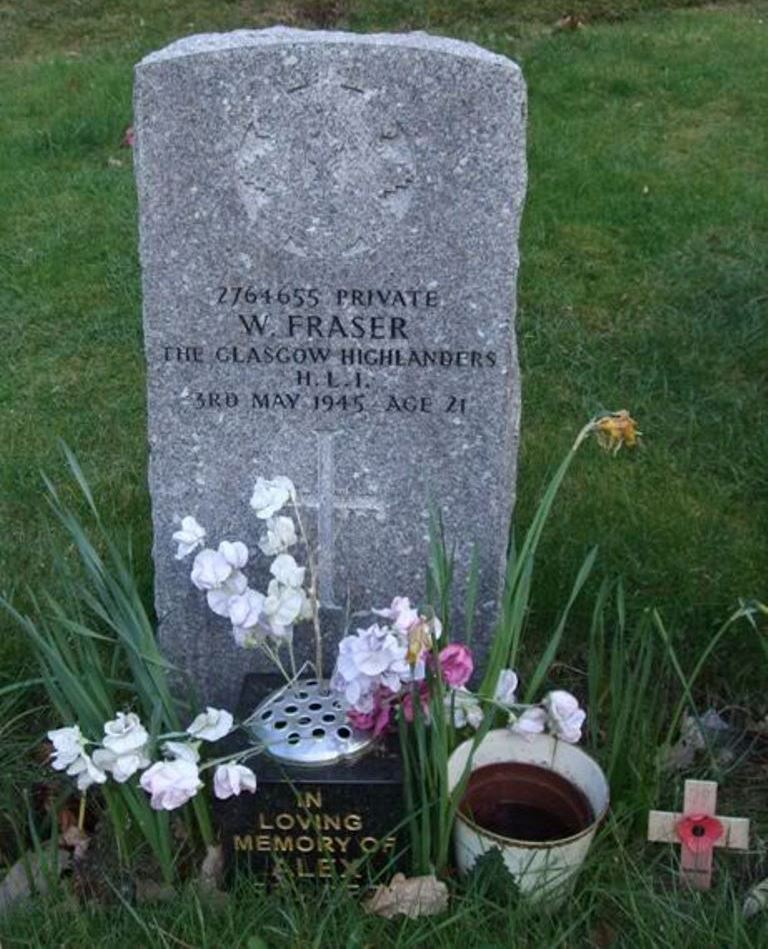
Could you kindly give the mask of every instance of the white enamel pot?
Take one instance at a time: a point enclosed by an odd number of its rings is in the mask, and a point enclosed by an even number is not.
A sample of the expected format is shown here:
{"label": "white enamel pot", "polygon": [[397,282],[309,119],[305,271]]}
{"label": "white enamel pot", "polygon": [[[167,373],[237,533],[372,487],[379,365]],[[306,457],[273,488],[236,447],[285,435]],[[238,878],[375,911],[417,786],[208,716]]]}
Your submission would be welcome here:
{"label": "white enamel pot", "polygon": [[[479,779],[457,815],[454,827],[454,843],[457,866],[461,875],[469,872],[481,855],[493,849],[500,851],[505,864],[521,893],[531,900],[546,899],[551,907],[566,897],[585,858],[598,826],[610,805],[608,783],[599,765],[579,747],[544,734],[525,737],[503,728],[489,732],[472,755],[472,739],[462,743],[451,755],[448,765],[449,786],[451,790],[458,784],[471,756],[471,775],[483,768],[485,772],[474,776]],[[482,810],[484,794],[495,798],[486,802],[490,805],[508,802],[495,800],[506,795],[516,800],[516,782],[524,783],[523,773],[538,775],[539,786],[528,786],[520,792],[534,805],[545,804],[553,815],[564,815],[571,829],[549,840],[516,839],[483,827],[474,819]],[[471,796],[478,808],[466,806]],[[485,780],[485,775],[494,776],[492,781]],[[537,771],[544,768],[550,775]],[[552,827],[561,826],[553,820]]]}

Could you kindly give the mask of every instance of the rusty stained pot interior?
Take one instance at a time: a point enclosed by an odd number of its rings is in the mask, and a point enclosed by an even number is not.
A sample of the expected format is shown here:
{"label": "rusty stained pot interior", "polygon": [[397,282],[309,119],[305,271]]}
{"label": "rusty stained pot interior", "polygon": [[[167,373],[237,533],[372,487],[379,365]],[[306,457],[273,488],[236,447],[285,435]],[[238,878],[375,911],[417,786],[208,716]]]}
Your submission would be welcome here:
{"label": "rusty stained pot interior", "polygon": [[593,823],[595,816],[589,801],[581,790],[556,772],[539,766],[514,762],[502,762],[483,766],[472,772],[459,811],[481,828],[501,837],[524,842],[550,842],[569,838],[582,832]]}

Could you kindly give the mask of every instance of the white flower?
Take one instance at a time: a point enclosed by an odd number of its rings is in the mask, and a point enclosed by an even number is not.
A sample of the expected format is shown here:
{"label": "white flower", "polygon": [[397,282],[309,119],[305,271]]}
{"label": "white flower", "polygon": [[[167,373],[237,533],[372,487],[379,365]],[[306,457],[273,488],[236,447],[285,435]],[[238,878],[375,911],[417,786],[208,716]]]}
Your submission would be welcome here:
{"label": "white flower", "polygon": [[366,629],[358,629],[356,635],[347,637],[342,641],[346,648],[339,651],[338,668],[347,679],[352,679],[361,673],[367,676],[378,676],[393,668],[397,669],[398,675],[407,671],[406,653],[408,648],[388,629],[375,624]]}
{"label": "white flower", "polygon": [[276,579],[270,581],[264,606],[265,613],[272,627],[286,628],[293,625],[302,613],[306,597],[303,590],[281,585]]}
{"label": "white flower", "polygon": [[411,679],[411,670],[407,660],[407,645],[389,628],[375,624],[366,629],[358,629],[356,634],[344,637],[339,644],[336,668],[333,678],[333,687],[342,692],[350,706],[363,713],[371,711],[373,704],[373,694],[379,686],[383,686],[395,693],[399,691],[404,681]]}
{"label": "white flower", "polygon": [[243,648],[252,648],[262,644],[267,634],[268,628],[264,614],[265,596],[257,591],[247,588],[242,595],[229,599],[229,618],[232,623],[232,634],[237,645]]}
{"label": "white flower", "polygon": [[51,764],[54,769],[59,771],[66,770],[66,774],[77,778],[78,789],[83,792],[94,783],[104,783],[107,779],[106,773],[98,767],[86,752],[85,747],[87,743],[78,726],[74,725],[50,731],[46,734],[54,747]]}
{"label": "white flower", "polygon": [[268,519],[266,526],[268,531],[262,535],[259,541],[259,547],[266,556],[273,556],[283,553],[296,544],[298,540],[294,523],[292,518],[283,516]]}
{"label": "white flower", "polygon": [[216,797],[223,800],[238,795],[244,790],[252,793],[256,791],[256,776],[251,769],[243,765],[228,762],[217,767],[214,777],[214,793]]}
{"label": "white flower", "polygon": [[293,636],[293,625],[283,626],[271,620],[266,631],[268,636],[278,645],[292,642]]}
{"label": "white flower", "polygon": [[229,602],[228,616],[233,626],[248,629],[257,626],[264,610],[265,599],[264,595],[247,587],[242,594],[231,598]]}
{"label": "white flower", "polygon": [[241,648],[251,649],[259,647],[265,642],[268,635],[271,631],[269,627],[259,626],[249,628],[233,626],[232,631],[233,638],[237,646]]}
{"label": "white flower", "polygon": [[199,746],[200,748],[200,741],[183,742],[169,740],[163,743],[163,752],[173,760],[181,760],[190,762],[196,764],[200,761]]}
{"label": "white flower", "polygon": [[107,775],[104,770],[98,767],[92,759],[86,754],[82,753],[67,769],[66,773],[71,776],[77,776],[77,786],[80,791],[84,792],[94,783],[101,784],[105,783],[107,779]]}
{"label": "white flower", "polygon": [[119,783],[124,783],[138,771],[148,767],[151,761],[143,749],[118,755],[105,748],[99,748],[94,751],[92,758],[94,765],[105,772],[111,772],[114,779]]}
{"label": "white flower", "polygon": [[247,578],[241,571],[235,570],[225,582],[219,588],[206,591],[206,598],[209,608],[219,616],[228,617],[230,603],[233,598],[244,593],[247,588]]}
{"label": "white flower", "polygon": [[54,730],[48,732],[47,736],[54,746],[51,763],[52,767],[58,771],[66,769],[85,753],[86,740],[80,730],[79,726],[75,725]]}
{"label": "white flower", "polygon": [[548,713],[547,724],[551,733],[569,743],[577,743],[581,737],[581,730],[586,717],[586,712],[579,707],[578,700],[567,691],[556,690],[549,693],[542,702]]}
{"label": "white flower", "polygon": [[270,572],[275,579],[282,584],[292,588],[298,588],[303,585],[306,568],[298,566],[294,558],[289,554],[283,553],[276,557],[270,567]]}
{"label": "white flower", "polygon": [[503,669],[500,673],[494,696],[494,700],[502,705],[510,707],[516,705],[516,692],[518,685],[518,675],[511,669]]}
{"label": "white flower", "polygon": [[376,679],[360,675],[348,680],[339,670],[337,665],[331,678],[330,683],[334,691],[342,695],[348,705],[354,710],[364,714],[372,711],[374,706],[374,693],[377,687]]}
{"label": "white flower", "polygon": [[140,779],[140,785],[151,797],[151,807],[156,810],[172,810],[184,804],[194,796],[199,788],[203,786],[196,763],[178,758],[172,761],[158,762],[143,773]]}
{"label": "white flower", "polygon": [[229,578],[233,571],[233,567],[220,552],[207,548],[196,555],[191,574],[191,580],[197,589],[206,591],[220,588]]}
{"label": "white flower", "polygon": [[444,702],[446,709],[453,710],[453,724],[457,729],[468,725],[475,729],[479,728],[483,718],[483,712],[478,698],[464,686],[451,690],[445,695]]}
{"label": "white flower", "polygon": [[247,546],[243,543],[239,541],[232,542],[222,541],[219,545],[218,551],[235,571],[243,568],[247,563],[249,554]]}
{"label": "white flower", "polygon": [[298,619],[301,620],[308,620],[312,618],[313,614],[313,608],[312,601],[303,589],[298,592],[301,592],[303,599],[301,608]]}
{"label": "white flower", "polygon": [[204,713],[200,713],[186,729],[187,733],[196,738],[212,742],[216,741],[228,734],[233,728],[233,715],[225,709],[216,709],[209,706]]}
{"label": "white flower", "polygon": [[106,722],[104,726],[104,738],[101,744],[116,757],[127,754],[135,754],[143,752],[149,740],[149,735],[136,714],[118,712],[114,720]]}
{"label": "white flower", "polygon": [[98,769],[111,773],[118,783],[123,783],[139,770],[145,768],[151,763],[147,753],[149,735],[136,714],[119,712],[114,720],[105,723],[104,730],[103,747],[94,751],[92,761]]}
{"label": "white flower", "polygon": [[181,529],[172,534],[172,539],[179,544],[175,558],[179,560],[184,558],[192,551],[202,544],[203,539],[206,535],[205,529],[191,516],[185,516],[181,522]]}
{"label": "white flower", "polygon": [[547,715],[546,710],[539,706],[535,706],[525,710],[521,715],[514,720],[511,726],[511,730],[528,738],[532,736],[543,732],[547,722]]}
{"label": "white flower", "polygon": [[287,477],[279,476],[270,481],[260,477],[256,481],[250,501],[250,505],[255,511],[258,519],[269,520],[291,499],[295,499],[295,489],[293,484]]}

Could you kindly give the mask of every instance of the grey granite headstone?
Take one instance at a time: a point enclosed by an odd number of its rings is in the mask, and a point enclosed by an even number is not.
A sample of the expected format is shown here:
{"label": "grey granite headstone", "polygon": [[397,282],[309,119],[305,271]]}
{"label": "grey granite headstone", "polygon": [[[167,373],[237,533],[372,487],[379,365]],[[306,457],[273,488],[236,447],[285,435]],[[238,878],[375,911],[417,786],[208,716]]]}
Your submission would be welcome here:
{"label": "grey granite headstone", "polygon": [[183,515],[194,514],[214,540],[242,538],[256,554],[247,569],[255,587],[265,588],[267,561],[255,546],[261,527],[247,505],[256,476],[289,475],[304,499],[308,522],[319,544],[320,586],[328,663],[345,622],[400,595],[424,598],[429,503],[443,510],[449,541],[456,543],[458,602],[475,543],[482,571],[476,636],[488,639],[498,598],[514,494],[520,397],[514,326],[518,231],[525,189],[525,87],[517,64],[474,45],[423,34],[361,35],[276,28],[186,38],[146,57],[136,68],[135,114],[146,352],[149,369],[150,482],[155,536],[156,600],[162,645],[209,701],[232,703],[255,657],[234,646],[227,621],[207,611],[201,594],[189,585],[190,561],[176,562],[170,536]]}

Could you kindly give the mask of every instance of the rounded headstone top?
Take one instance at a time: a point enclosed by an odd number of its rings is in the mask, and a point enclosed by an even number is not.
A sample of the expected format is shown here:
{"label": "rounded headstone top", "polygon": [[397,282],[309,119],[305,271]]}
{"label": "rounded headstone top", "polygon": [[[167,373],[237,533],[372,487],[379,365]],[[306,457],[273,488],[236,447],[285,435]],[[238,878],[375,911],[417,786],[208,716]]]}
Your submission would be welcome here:
{"label": "rounded headstone top", "polygon": [[404,33],[374,33],[366,34],[341,31],[305,30],[282,26],[276,26],[259,30],[237,30],[226,33],[195,34],[178,40],[161,49],[148,54],[138,64],[138,68],[169,60],[204,54],[270,46],[311,44],[316,47],[346,45],[421,50],[446,54],[454,57],[484,62],[520,73],[520,68],[513,60],[472,43],[419,31]]}

